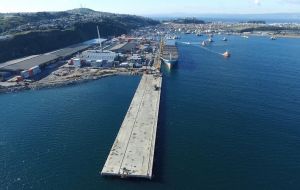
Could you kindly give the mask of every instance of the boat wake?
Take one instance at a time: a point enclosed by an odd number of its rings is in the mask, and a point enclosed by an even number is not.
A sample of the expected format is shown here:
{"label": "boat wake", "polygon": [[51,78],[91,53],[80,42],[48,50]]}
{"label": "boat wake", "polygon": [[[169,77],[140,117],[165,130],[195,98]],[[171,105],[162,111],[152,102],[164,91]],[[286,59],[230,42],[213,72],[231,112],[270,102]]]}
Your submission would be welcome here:
{"label": "boat wake", "polygon": [[219,55],[223,56],[223,53],[220,53],[212,50],[206,47],[205,47],[198,45],[199,43],[184,42],[181,43],[188,45],[191,45],[195,47],[199,47],[209,52]]}
{"label": "boat wake", "polygon": [[212,50],[208,48],[201,46],[197,46],[209,52],[223,56],[223,54]]}
{"label": "boat wake", "polygon": [[182,44],[191,45],[197,45],[199,43],[197,42],[181,42]]}

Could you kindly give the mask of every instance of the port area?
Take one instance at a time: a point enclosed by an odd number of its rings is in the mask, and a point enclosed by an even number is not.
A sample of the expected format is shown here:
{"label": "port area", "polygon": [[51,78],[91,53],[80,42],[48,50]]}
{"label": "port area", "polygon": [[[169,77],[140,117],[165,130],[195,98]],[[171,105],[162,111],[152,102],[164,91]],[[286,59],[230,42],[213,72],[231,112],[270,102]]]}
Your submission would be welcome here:
{"label": "port area", "polygon": [[130,177],[139,178],[145,178],[152,179],[152,173],[157,126],[161,92],[162,78],[159,74],[144,74],[140,82],[130,106],[117,136],[101,173],[104,176],[118,176],[124,178]]}
{"label": "port area", "polygon": [[8,93],[26,90],[58,87],[80,83],[92,80],[97,80],[104,77],[119,75],[141,75],[145,72],[150,72],[156,69],[154,65],[156,55],[159,43],[157,40],[147,39],[123,35],[118,37],[107,40],[96,39],[67,47],[62,49],[40,55],[36,55],[10,61],[0,64],[0,93]]}

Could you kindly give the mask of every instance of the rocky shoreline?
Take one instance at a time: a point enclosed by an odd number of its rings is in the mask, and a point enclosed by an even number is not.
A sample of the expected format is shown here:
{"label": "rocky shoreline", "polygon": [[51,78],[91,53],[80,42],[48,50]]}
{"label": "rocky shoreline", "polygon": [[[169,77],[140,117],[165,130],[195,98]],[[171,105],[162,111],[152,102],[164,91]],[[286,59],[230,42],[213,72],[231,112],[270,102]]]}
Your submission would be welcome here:
{"label": "rocky shoreline", "polygon": [[26,81],[12,83],[11,85],[5,86],[0,86],[0,94],[5,93],[14,93],[27,90],[37,90],[51,88],[55,88],[73,85],[79,84],[95,80],[98,80],[102,78],[120,75],[140,75],[142,72],[134,70],[122,69],[101,69],[81,68],[77,69],[68,67],[61,67],[56,71],[44,78],[39,80],[30,82]]}

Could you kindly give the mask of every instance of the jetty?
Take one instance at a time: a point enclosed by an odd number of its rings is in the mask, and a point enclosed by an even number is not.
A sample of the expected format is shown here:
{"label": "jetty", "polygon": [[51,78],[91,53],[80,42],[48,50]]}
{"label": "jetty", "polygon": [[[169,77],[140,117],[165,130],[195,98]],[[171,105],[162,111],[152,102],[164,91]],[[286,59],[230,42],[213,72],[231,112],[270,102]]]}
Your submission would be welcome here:
{"label": "jetty", "polygon": [[107,176],[134,177],[145,178],[152,179],[152,173],[156,136],[161,91],[162,79],[161,75],[149,74],[144,74],[140,82],[130,106],[117,136],[101,173],[102,175]]}

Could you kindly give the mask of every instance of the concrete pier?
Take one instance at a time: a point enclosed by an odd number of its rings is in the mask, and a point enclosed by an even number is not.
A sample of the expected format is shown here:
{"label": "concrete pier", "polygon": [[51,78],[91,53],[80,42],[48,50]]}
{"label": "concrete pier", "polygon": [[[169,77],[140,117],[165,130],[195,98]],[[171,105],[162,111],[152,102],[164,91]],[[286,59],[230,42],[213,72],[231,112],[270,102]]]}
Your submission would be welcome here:
{"label": "concrete pier", "polygon": [[129,177],[152,178],[152,172],[156,137],[157,125],[161,90],[162,78],[159,76],[144,74],[137,89],[133,99],[114,143],[101,173],[103,175],[107,175],[125,177]]}

